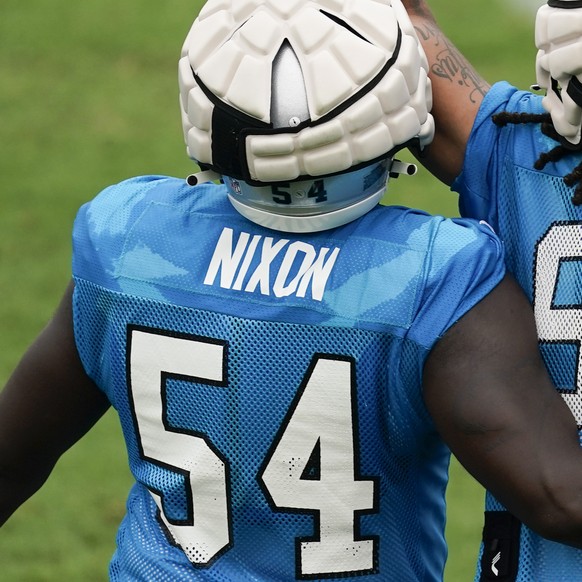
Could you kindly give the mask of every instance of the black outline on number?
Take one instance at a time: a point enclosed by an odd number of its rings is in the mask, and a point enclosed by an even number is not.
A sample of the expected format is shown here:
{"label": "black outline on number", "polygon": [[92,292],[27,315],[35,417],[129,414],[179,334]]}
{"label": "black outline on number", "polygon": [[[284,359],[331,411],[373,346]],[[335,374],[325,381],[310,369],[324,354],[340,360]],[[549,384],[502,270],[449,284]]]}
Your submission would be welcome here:
{"label": "black outline on number", "polygon": [[[229,542],[206,563],[198,564],[188,561],[195,568],[208,568],[234,545],[231,500],[231,486],[230,465],[227,458],[217,449],[207,435],[203,433],[171,426],[167,418],[167,379],[174,379],[218,387],[228,387],[228,355],[229,345],[227,341],[190,334],[174,332],[158,328],[128,324],[126,330],[126,377],[128,402],[132,417],[140,458],[147,462],[178,474],[184,478],[184,482],[187,508],[187,518],[182,520],[170,519],[165,515],[168,522],[173,525],[180,526],[194,526],[194,498],[189,479],[189,471],[165,463],[159,460],[146,456],[143,449],[139,424],[135,410],[131,374],[131,361],[132,335],[135,330],[155,336],[162,336],[202,343],[218,345],[223,346],[222,381],[215,381],[197,377],[177,374],[161,370],[160,390],[162,405],[162,421],[165,431],[201,438],[224,464],[225,470],[225,478]],[[157,513],[157,519],[170,544],[183,550],[161,518],[159,507]],[[143,484],[151,491],[160,497],[162,506],[164,506],[164,493],[157,489]]]}
{"label": "black outline on number", "polygon": [[[576,363],[574,371],[574,385],[572,389],[555,388],[560,394],[579,397],[582,404],[582,387],[577,385],[578,371],[581,365],[582,351],[582,343],[581,339],[542,340],[538,338],[538,345],[573,345],[577,347]],[[582,237],[582,221],[578,220],[564,220],[551,223],[537,241],[535,247],[532,266],[532,302],[535,309],[537,293],[536,285],[537,279],[536,275],[540,245],[554,228],[562,227],[577,226],[581,227],[581,239]],[[582,261],[582,255],[565,255],[560,256],[550,304],[550,311],[556,311],[578,309],[582,308],[581,304],[556,305],[555,302],[558,290],[561,265],[567,262],[578,262]],[[582,425],[578,425],[578,430],[582,430]]]}
{"label": "black outline on number", "polygon": [[[276,513],[290,513],[310,515],[314,518],[314,535],[310,537],[295,537],[295,575],[297,580],[313,580],[329,578],[340,578],[379,574],[379,545],[380,539],[378,535],[362,536],[360,529],[360,517],[364,515],[379,513],[379,491],[380,479],[376,477],[364,476],[359,473],[360,461],[359,442],[359,423],[357,405],[356,363],[354,357],[320,353],[316,353],[312,358],[308,368],[296,393],[259,469],[256,479],[272,511]],[[373,505],[371,509],[365,510],[354,510],[354,541],[373,541],[373,565],[371,569],[359,571],[336,572],[313,574],[301,574],[301,542],[321,542],[320,510],[282,507],[276,505],[263,479],[263,475],[271,460],[281,440],[310,380],[313,372],[319,360],[328,360],[350,362],[351,401],[352,405],[352,434],[354,457],[354,481],[373,481],[374,485]]]}

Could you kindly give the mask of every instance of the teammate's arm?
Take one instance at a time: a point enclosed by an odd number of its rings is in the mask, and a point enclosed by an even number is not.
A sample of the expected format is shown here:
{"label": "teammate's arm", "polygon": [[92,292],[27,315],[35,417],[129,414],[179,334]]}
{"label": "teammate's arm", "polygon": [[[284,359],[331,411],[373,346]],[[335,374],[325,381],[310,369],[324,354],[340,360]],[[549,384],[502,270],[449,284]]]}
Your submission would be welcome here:
{"label": "teammate's arm", "polygon": [[579,445],[576,423],[567,406],[553,386],[539,353],[532,309],[524,294],[513,280],[506,277],[500,285],[449,329],[430,354],[425,367],[424,388],[425,401],[439,431],[461,463],[517,517],[542,536],[582,548],[582,449]]}
{"label": "teammate's arm", "polygon": [[67,290],[53,318],[25,354],[0,395],[0,525],[4,523],[13,512],[43,484],[60,456],[89,430],[108,408],[109,404],[105,396],[85,374],[74,343],[72,318],[72,283]]}
{"label": "teammate's arm", "polygon": [[420,160],[432,173],[449,186],[461,170],[467,141],[480,105],[490,87],[440,29],[425,0],[402,0],[416,31],[428,59],[433,95],[433,104],[432,113],[435,120],[436,130],[434,140]]}

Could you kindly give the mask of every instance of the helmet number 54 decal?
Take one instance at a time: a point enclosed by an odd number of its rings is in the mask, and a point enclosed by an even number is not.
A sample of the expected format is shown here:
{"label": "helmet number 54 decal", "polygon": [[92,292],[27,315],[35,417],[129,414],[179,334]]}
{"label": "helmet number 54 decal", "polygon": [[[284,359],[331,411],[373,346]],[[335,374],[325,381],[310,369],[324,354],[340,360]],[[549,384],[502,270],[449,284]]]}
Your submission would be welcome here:
{"label": "helmet number 54 decal", "polygon": [[287,183],[279,184],[273,184],[271,187],[273,201],[278,204],[285,205],[289,205],[293,204],[293,199],[296,198],[300,201],[304,201],[306,198],[313,199],[316,204],[327,202],[328,198],[323,179],[318,179],[309,184],[309,191],[302,190],[301,185],[307,185],[307,182],[301,182],[292,187],[292,184]]}

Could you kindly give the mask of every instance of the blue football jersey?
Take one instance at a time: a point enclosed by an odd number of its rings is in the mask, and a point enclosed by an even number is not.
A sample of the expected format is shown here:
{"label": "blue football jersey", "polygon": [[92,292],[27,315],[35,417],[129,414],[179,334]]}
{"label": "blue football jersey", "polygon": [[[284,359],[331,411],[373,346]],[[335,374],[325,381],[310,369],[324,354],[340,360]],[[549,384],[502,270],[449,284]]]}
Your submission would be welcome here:
{"label": "blue football jersey", "polygon": [[[582,208],[572,204],[573,189],[566,186],[562,180],[582,159],[579,154],[571,154],[554,163],[548,163],[543,170],[534,170],[534,164],[541,154],[554,148],[558,144],[543,134],[539,123],[511,124],[499,129],[491,120],[491,115],[503,111],[526,113],[544,113],[540,96],[517,90],[506,83],[497,83],[488,93],[480,109],[469,141],[462,173],[452,187],[460,193],[460,206],[462,215],[483,219],[490,223],[505,243],[507,269],[514,274],[534,305],[541,350],[552,379],[582,427],[580,344],[582,337]],[[515,540],[515,550],[519,549],[518,574],[505,580],[567,582],[582,580],[582,551],[545,540],[526,528],[521,526],[521,540]],[[500,570],[510,568],[511,557],[499,555],[500,550],[483,546],[476,579],[498,579]],[[504,508],[488,493],[486,503],[487,512],[498,512]]]}
{"label": "blue football jersey", "polygon": [[113,185],[79,210],[74,229],[74,321],[77,346],[86,371],[107,396],[119,415],[134,481],[110,567],[111,580],[200,581],[246,581],[337,580],[350,576],[386,581],[441,581],[446,557],[444,495],[450,453],[437,434],[422,398],[422,370],[429,351],[445,331],[498,284],[504,273],[502,245],[489,227],[466,219],[450,220],[398,207],[380,207],[355,222],[330,231],[306,235],[289,235],[250,224],[231,207],[223,185],[205,184],[192,188],[179,179],[149,176]]}

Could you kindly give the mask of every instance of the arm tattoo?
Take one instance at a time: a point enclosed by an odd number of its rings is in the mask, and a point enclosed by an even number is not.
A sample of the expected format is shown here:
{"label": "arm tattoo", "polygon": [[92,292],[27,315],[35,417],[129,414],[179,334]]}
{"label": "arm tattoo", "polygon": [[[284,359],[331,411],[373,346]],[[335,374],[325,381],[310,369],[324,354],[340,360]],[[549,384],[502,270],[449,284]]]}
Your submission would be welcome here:
{"label": "arm tattoo", "polygon": [[484,96],[490,86],[481,78],[468,61],[446,37],[437,26],[432,27],[429,23],[425,23],[421,26],[415,26],[416,31],[423,44],[431,42],[435,48],[434,55],[429,63],[430,73],[434,76],[447,80],[452,84],[468,89],[471,102],[475,102],[475,95]]}

